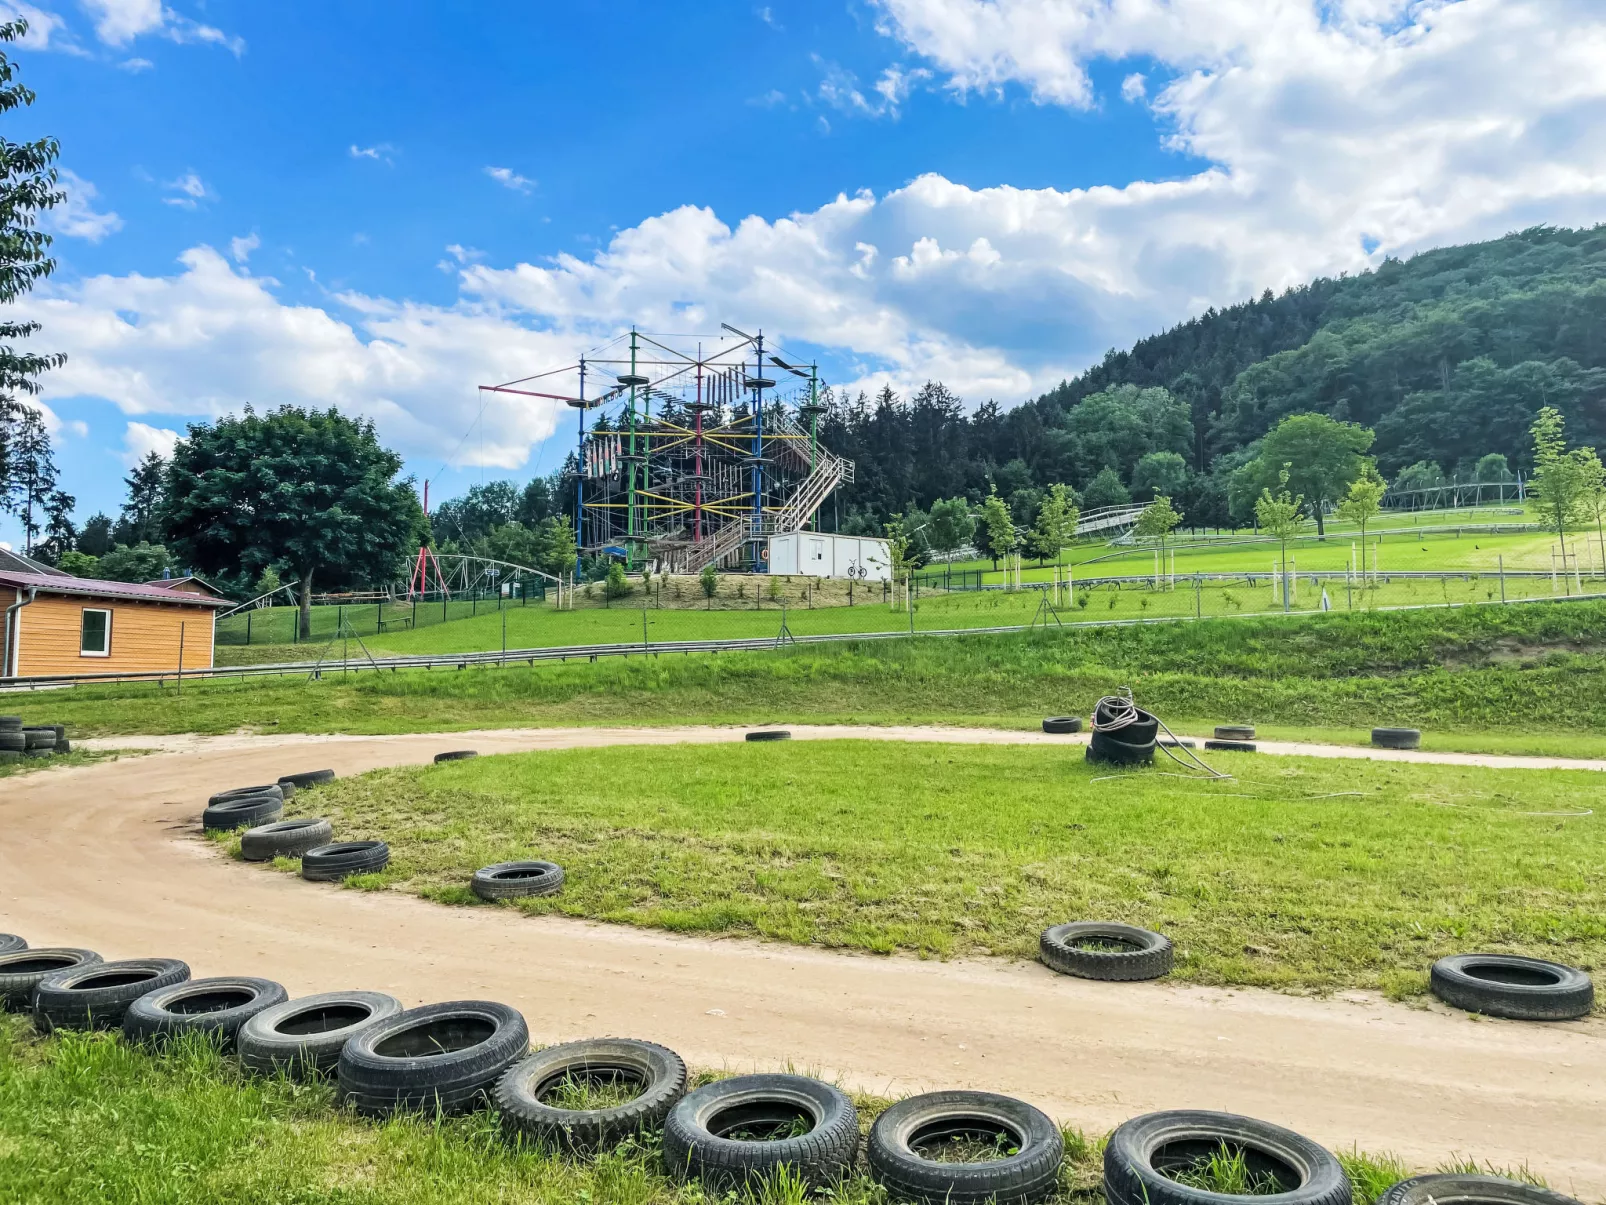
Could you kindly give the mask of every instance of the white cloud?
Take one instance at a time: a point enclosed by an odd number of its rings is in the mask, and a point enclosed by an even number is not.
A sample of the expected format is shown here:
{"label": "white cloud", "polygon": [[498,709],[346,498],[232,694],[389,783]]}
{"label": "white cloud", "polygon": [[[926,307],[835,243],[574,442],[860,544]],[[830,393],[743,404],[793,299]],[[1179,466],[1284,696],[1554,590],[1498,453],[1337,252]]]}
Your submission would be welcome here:
{"label": "white cloud", "polygon": [[149,34],[162,36],[179,43],[198,42],[220,45],[239,56],[244,50],[243,40],[182,15],[163,5],[161,0],[80,0],[94,21],[97,38],[107,45],[115,47],[127,46],[139,37]]}
{"label": "white cloud", "polygon": [[178,178],[167,183],[165,187],[178,195],[163,197],[164,203],[191,210],[196,209],[199,202],[214,195],[194,171],[189,171]]}
{"label": "white cloud", "polygon": [[180,437],[179,432],[165,428],[157,428],[141,422],[128,422],[125,431],[124,449],[121,458],[127,467],[132,468],[153,451],[165,459],[171,457],[174,446]]}
{"label": "white cloud", "polygon": [[66,26],[62,19],[54,14],[25,3],[0,3],[0,19],[9,22],[20,18],[28,23],[28,32],[18,44],[31,50],[65,50],[76,53],[78,49],[67,34]]}
{"label": "white cloud", "polygon": [[1131,73],[1124,78],[1121,85],[1121,95],[1127,102],[1136,102],[1145,98],[1147,94],[1147,84],[1146,77],[1140,73]]}
{"label": "white cloud", "polygon": [[230,240],[230,254],[236,263],[243,265],[248,261],[250,254],[261,246],[260,236],[254,233],[243,237],[236,236]]}
{"label": "white cloud", "polygon": [[151,60],[139,57],[133,57],[118,63],[120,69],[136,74],[153,68],[154,64]]}
{"label": "white cloud", "polygon": [[392,154],[396,148],[387,143],[379,143],[369,147],[363,147],[352,143],[349,148],[349,153],[352,158],[359,159],[367,159],[388,164],[393,164]]}
{"label": "white cloud", "polygon": [[897,64],[887,67],[873,86],[869,97],[859,87],[859,81],[855,73],[816,54],[812,58],[824,75],[817,89],[818,98],[827,105],[847,114],[876,118],[888,116],[897,119],[901,106],[915,86],[932,77],[932,72],[924,68],[905,69]]}
{"label": "white cloud", "polygon": [[96,242],[121,229],[124,223],[115,212],[97,212],[93,204],[99,193],[92,183],[83,179],[70,170],[62,169],[59,174],[61,187],[66,199],[48,212],[44,220],[48,228],[65,235]]}
{"label": "white cloud", "polygon": [[506,167],[487,166],[483,169],[486,175],[509,189],[528,194],[532,189],[535,182]]}
{"label": "white cloud", "polygon": [[773,13],[770,6],[763,6],[757,10],[756,15],[760,21],[778,31],[785,31],[783,27]]}

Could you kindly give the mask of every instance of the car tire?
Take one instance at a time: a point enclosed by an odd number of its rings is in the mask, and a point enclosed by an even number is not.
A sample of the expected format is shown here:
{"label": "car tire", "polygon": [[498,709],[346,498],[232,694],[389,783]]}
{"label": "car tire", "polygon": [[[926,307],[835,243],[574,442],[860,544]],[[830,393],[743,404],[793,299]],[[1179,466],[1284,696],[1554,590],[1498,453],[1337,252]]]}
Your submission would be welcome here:
{"label": "car tire", "polygon": [[1421,730],[1406,728],[1372,728],[1371,733],[1371,744],[1377,747],[1407,750],[1420,748]]}
{"label": "car tire", "polygon": [[1576,968],[1540,959],[1498,954],[1467,954],[1440,958],[1430,970],[1430,989],[1440,1000],[1466,1011],[1517,1020],[1552,1021],[1579,1019],[1590,1014],[1595,996],[1590,976]]}
{"label": "car tire", "polygon": [[278,780],[280,785],[287,783],[296,790],[306,789],[332,781],[337,777],[332,769],[322,769],[313,771],[299,772],[294,774],[283,776]]}
{"label": "car tire", "polygon": [[1091,735],[1085,757],[1089,762],[1119,765],[1130,765],[1152,763],[1156,748],[1156,739],[1152,737],[1146,741],[1132,742],[1095,728]]}
{"label": "car tire", "polygon": [[1223,739],[1212,739],[1204,741],[1204,748],[1208,751],[1223,751],[1253,753],[1257,751],[1257,745],[1250,741]]}
{"label": "car tire", "polygon": [[0,729],[0,754],[13,755],[19,755],[25,753],[27,748],[26,738],[20,729],[10,730]]}
{"label": "car tire", "polygon": [[46,976],[36,987],[33,1004],[34,1022],[39,1031],[105,1029],[119,1028],[129,1007],[142,995],[189,980],[191,971],[184,962],[173,959],[135,959],[82,965]]}
{"label": "car tire", "polygon": [[217,977],[191,980],[152,991],[136,999],[128,1008],[122,1023],[123,1034],[130,1041],[160,1045],[182,1034],[195,1032],[210,1035],[225,1051],[234,1049],[237,1032],[251,1017],[289,998],[283,986],[267,979],[244,977]]}
{"label": "car tire", "polygon": [[1253,741],[1257,735],[1255,725],[1237,724],[1215,726],[1213,735],[1217,740],[1236,741]]}
{"label": "car tire", "polygon": [[255,827],[278,820],[283,816],[284,800],[277,794],[239,797],[208,806],[202,813],[202,829],[207,832],[218,832]]}
{"label": "car tire", "polygon": [[1536,1185],[1493,1176],[1450,1173],[1417,1176],[1397,1183],[1379,1196],[1376,1205],[1581,1205],[1576,1199]]}
{"label": "car tire", "polygon": [[208,800],[208,806],[214,806],[245,797],[268,795],[275,797],[282,801],[285,797],[282,788],[277,784],[262,785],[229,789],[212,795]]}
{"label": "car tire", "polygon": [[325,818],[302,818],[289,820],[281,820],[251,828],[241,835],[241,856],[248,861],[267,861],[279,857],[299,858],[308,851],[331,843],[333,835],[332,824]]}
{"label": "car tire", "polygon": [[53,728],[34,726],[22,728],[25,751],[49,753],[54,751],[56,736]]}
{"label": "car tire", "polygon": [[327,844],[306,851],[302,856],[301,878],[311,881],[340,881],[352,876],[380,871],[389,863],[390,852],[387,844],[380,841],[360,841]]}
{"label": "car tire", "polygon": [[501,1074],[528,1051],[529,1035],[523,1015],[505,1004],[465,1000],[410,1009],[366,1027],[346,1042],[337,1062],[341,1098],[361,1113],[374,1116],[397,1112],[430,1112],[455,1113],[469,1110],[490,1093]]}
{"label": "car tire", "polygon": [[[1042,1201],[1056,1191],[1063,1154],[1063,1138],[1057,1126],[1038,1109],[1010,1097],[979,1091],[941,1091],[900,1100],[881,1113],[870,1130],[866,1157],[872,1175],[895,1198],[923,1202],[927,1205],[982,1205]],[[999,1159],[971,1162],[939,1162],[920,1153],[927,1141],[968,1134],[983,1135],[1009,1134],[1016,1152]]]}
{"label": "car tire", "polygon": [[[1060,973],[1096,980],[1127,982],[1154,979],[1168,974],[1173,967],[1174,951],[1171,941],[1159,933],[1117,922],[1071,922],[1050,927],[1040,935],[1040,956],[1045,965]],[[1089,949],[1085,944],[1092,941],[1118,945],[1119,949]]]}
{"label": "car tire", "polygon": [[[687,1179],[696,1179],[716,1191],[737,1190],[786,1168],[816,1190],[834,1185],[851,1174],[860,1138],[856,1112],[849,1098],[836,1087],[808,1077],[782,1074],[757,1074],[716,1081],[685,1094],[664,1120],[663,1155],[669,1173]],[[807,1121],[812,1127],[802,1135],[766,1140],[729,1136],[756,1129],[770,1129]]]}
{"label": "car tire", "polygon": [[476,896],[487,901],[556,894],[562,887],[565,877],[563,869],[554,863],[542,861],[524,861],[503,863],[485,867],[475,872],[471,882],[471,889]]}
{"label": "car tire", "polygon": [[242,1066],[258,1074],[271,1075],[282,1072],[294,1078],[334,1071],[346,1042],[366,1028],[400,1014],[404,1008],[394,996],[369,990],[323,993],[278,1003],[250,1017],[239,1030],[235,1044]]}
{"label": "car tire", "polygon": [[479,756],[478,752],[473,750],[459,750],[440,753],[434,756],[433,763],[438,764],[448,762],[474,759]]}
{"label": "car tire", "polygon": [[44,979],[59,972],[101,962],[101,955],[89,950],[57,947],[16,950],[0,956],[0,1006],[9,1011],[26,1011],[32,1009],[35,990]]}
{"label": "car tire", "polygon": [[13,934],[0,933],[0,954],[5,954],[27,949],[29,945],[24,938]]}
{"label": "car tire", "polygon": [[1234,1114],[1189,1110],[1149,1113],[1125,1122],[1112,1133],[1104,1150],[1104,1189],[1107,1205],[1223,1205],[1238,1198],[1186,1185],[1166,1174],[1209,1156],[1224,1145],[1230,1150],[1242,1150],[1252,1173],[1272,1174],[1286,1191],[1253,1196],[1256,1205],[1353,1205],[1352,1185],[1335,1156],[1311,1140],[1279,1126]]}
{"label": "car tire", "polygon": [[1082,719],[1078,716],[1045,717],[1042,722],[1042,732],[1049,734],[1071,734],[1080,732],[1082,728]]}
{"label": "car tire", "polygon": [[[610,1038],[585,1040],[549,1047],[532,1054],[505,1071],[495,1087],[493,1100],[510,1135],[524,1137],[578,1151],[594,1152],[609,1149],[627,1138],[661,1129],[666,1115],[686,1091],[687,1069],[679,1055],[667,1048],[644,1041]],[[578,1110],[555,1107],[541,1099],[556,1085],[570,1076],[639,1086],[639,1094],[624,1104],[606,1108]]]}
{"label": "car tire", "polygon": [[791,740],[791,733],[787,730],[758,730],[745,733],[746,742],[769,742]]}

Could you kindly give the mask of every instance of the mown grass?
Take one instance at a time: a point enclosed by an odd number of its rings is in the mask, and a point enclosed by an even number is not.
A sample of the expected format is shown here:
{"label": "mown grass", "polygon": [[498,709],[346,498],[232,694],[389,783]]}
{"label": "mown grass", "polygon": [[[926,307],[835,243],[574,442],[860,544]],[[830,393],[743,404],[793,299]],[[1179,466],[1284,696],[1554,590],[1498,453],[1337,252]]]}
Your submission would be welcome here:
{"label": "mown grass", "polygon": [[1553,741],[1560,733],[1595,738],[1606,732],[1606,603],[1593,602],[1261,620],[1212,620],[1196,623],[788,647],[774,652],[648,656],[501,668],[356,674],[309,683],[303,676],[187,684],[183,693],[148,684],[75,688],[39,703],[75,734],[260,731],[380,733],[537,725],[807,722],[1033,724],[1045,714],[1084,713],[1097,697],[1124,683],[1173,724],[1247,721],[1286,729],[1364,730],[1378,724],[1412,724],[1434,733],[1491,733]]}
{"label": "mown grass", "polygon": [[138,751],[107,751],[75,749],[68,754],[55,754],[46,758],[39,758],[9,755],[0,755],[0,779],[32,773],[55,767],[85,765],[132,754]]}
{"label": "mown grass", "polygon": [[566,867],[563,893],[513,904],[531,914],[564,914],[694,933],[745,935],[832,947],[941,956],[987,953],[1034,958],[1039,931],[1064,919],[1118,919],[1167,932],[1177,946],[1177,978],[1311,991],[1359,985],[1405,996],[1423,991],[1434,958],[1470,948],[1532,953],[1592,969],[1606,960],[1606,777],[1594,772],[1519,771],[1211,753],[1212,762],[1240,777],[1212,782],[1171,776],[1171,765],[1116,774],[1086,762],[1078,748],[816,741],[542,752],[376,772],[296,795],[291,812],[329,816],[342,840],[381,838],[392,846],[391,867],[354,885],[403,889],[448,903],[477,904],[466,885],[480,865],[539,857]]}
{"label": "mown grass", "polygon": [[[403,1117],[378,1124],[337,1108],[332,1085],[246,1077],[235,1062],[204,1043],[187,1037],[157,1054],[128,1046],[116,1035],[70,1034],[40,1039],[19,1017],[0,1015],[0,1201],[10,1205],[126,1205],[474,1205],[712,1205],[712,1195],[665,1177],[656,1139],[648,1138],[594,1158],[578,1159],[536,1146],[509,1144],[489,1110],[454,1119]],[[1065,1129],[1066,1158],[1053,1205],[1101,1205],[1102,1141]],[[1340,1153],[1361,1205],[1371,1205],[1386,1187],[1410,1172],[1395,1157]],[[865,1174],[862,1159],[855,1176],[822,1198],[843,1205],[885,1205],[886,1196]],[[802,1205],[807,1198],[795,1184],[771,1182],[755,1191],[716,1198],[746,1205]],[[888,1101],[858,1098],[863,1131]]]}

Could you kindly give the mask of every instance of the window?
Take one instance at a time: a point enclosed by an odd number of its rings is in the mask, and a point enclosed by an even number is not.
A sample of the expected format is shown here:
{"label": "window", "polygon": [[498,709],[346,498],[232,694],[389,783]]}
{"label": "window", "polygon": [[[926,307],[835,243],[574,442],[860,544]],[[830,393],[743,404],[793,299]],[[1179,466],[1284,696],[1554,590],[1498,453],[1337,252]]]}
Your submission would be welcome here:
{"label": "window", "polygon": [[103,609],[85,609],[82,613],[81,656],[107,657],[110,652],[111,611]]}

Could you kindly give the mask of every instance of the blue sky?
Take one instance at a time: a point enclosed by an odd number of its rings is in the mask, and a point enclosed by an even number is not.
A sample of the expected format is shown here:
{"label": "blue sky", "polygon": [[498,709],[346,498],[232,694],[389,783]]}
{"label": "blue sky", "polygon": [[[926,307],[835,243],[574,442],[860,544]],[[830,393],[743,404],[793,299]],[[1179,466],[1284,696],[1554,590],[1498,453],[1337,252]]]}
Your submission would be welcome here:
{"label": "blue sky", "polygon": [[1490,236],[1535,221],[1587,224],[1606,218],[1606,13],[1587,0],[815,0],[811,2],[581,5],[52,0],[20,9],[35,28],[17,57],[40,102],[5,133],[59,137],[70,202],[53,216],[60,270],[23,308],[46,324],[37,345],[70,354],[43,396],[79,516],[118,507],[126,461],[199,420],[249,404],[330,404],[371,416],[438,498],[485,477],[549,470],[566,449],[567,421],[536,404],[503,404],[481,416],[474,386],[559,364],[635,321],[650,331],[762,326],[852,389],[944,379],[970,402],[1016,403],[1119,346],[1207,307],[1440,243]]}

